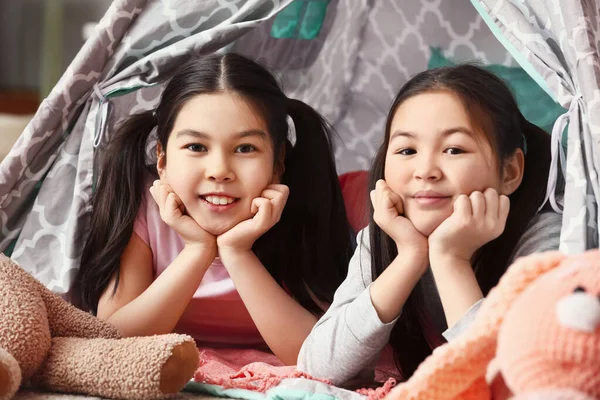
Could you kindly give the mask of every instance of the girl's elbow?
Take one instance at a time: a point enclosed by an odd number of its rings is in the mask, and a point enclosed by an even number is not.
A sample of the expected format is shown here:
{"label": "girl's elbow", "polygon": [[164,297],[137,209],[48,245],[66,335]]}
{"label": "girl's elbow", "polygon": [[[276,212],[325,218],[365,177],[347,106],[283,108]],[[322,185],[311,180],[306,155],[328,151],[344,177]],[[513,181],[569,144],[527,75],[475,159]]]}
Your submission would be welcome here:
{"label": "girl's elbow", "polygon": [[327,373],[327,366],[321,365],[323,364],[313,359],[310,355],[318,354],[318,352],[311,348],[309,341],[307,340],[302,346],[298,354],[297,361],[297,370],[308,374],[313,377],[318,378],[322,378],[329,379],[329,376],[322,376]]}
{"label": "girl's elbow", "polygon": [[141,335],[136,335],[131,331],[130,327],[121,323],[118,319],[114,318],[114,313],[107,318],[103,320],[117,329],[120,334],[122,338],[126,338],[134,336],[139,336]]}
{"label": "girl's elbow", "polygon": [[321,379],[325,379],[331,382],[332,385],[338,386],[342,385],[346,381],[343,376],[339,376],[333,367],[325,364],[317,360],[305,359],[299,356],[298,361],[297,370],[309,374],[312,378]]}
{"label": "girl's elbow", "polygon": [[109,318],[104,321],[110,324],[117,329],[123,338],[136,337],[149,336],[169,333],[171,332],[163,332],[158,330],[154,328],[148,329],[141,325],[139,322],[130,320],[125,318],[121,318],[118,314],[114,313]]}
{"label": "girl's elbow", "polygon": [[109,310],[102,308],[99,307],[97,311],[96,316],[98,319],[103,321],[114,325],[114,323],[110,321],[115,318],[111,317],[113,317],[116,311],[117,310]]}
{"label": "girl's elbow", "polygon": [[314,378],[321,379],[327,379],[334,385],[338,386],[344,384],[350,377],[346,376],[344,368],[337,368],[341,365],[333,353],[315,344],[309,336],[302,346],[299,352],[297,362],[297,370],[306,373]]}

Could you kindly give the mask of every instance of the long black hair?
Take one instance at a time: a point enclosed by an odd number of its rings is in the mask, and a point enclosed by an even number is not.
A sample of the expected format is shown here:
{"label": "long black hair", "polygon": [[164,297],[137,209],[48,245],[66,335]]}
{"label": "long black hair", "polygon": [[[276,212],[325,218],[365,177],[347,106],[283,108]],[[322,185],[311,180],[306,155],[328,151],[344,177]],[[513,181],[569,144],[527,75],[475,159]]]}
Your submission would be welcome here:
{"label": "long black hair", "polygon": [[[376,181],[384,178],[385,161],[389,143],[391,124],[396,111],[403,102],[412,96],[433,91],[447,91],[457,95],[477,130],[486,136],[494,151],[500,168],[520,148],[526,150],[524,175],[520,187],[509,196],[511,206],[504,232],[496,239],[483,246],[471,259],[477,280],[484,295],[496,284],[505,271],[512,252],[531,219],[544,201],[551,157],[549,135],[540,128],[529,122],[523,117],[509,88],[500,78],[474,65],[468,64],[429,70],[419,73],[405,84],[395,98],[388,115],[384,140],[375,157],[370,173],[369,189],[374,189]],[[419,365],[433,350],[426,340],[423,327],[428,316],[424,312],[419,289],[415,287],[404,305],[402,313],[391,334],[390,343],[394,349],[395,361],[404,378],[408,379]],[[371,218],[369,229],[373,280],[399,255],[393,240],[375,224]],[[371,217],[374,210],[371,204]]]}
{"label": "long black hair", "polygon": [[[178,69],[164,89],[158,108],[134,115],[125,120],[116,131],[98,160],[99,180],[94,196],[90,232],[82,255],[81,264],[74,286],[74,303],[82,308],[96,313],[99,299],[114,275],[119,282],[120,258],[132,235],[134,222],[146,188],[148,172],[156,175],[156,169],[146,167],[146,145],[150,132],[156,127],[159,144],[165,149],[177,115],[187,101],[198,95],[225,92],[236,93],[248,101],[264,120],[273,144],[276,167],[285,167],[280,181],[290,188],[289,198],[279,222],[255,242],[253,249],[272,276],[305,308],[316,313],[321,311],[313,297],[320,301],[330,303],[336,289],[346,276],[348,263],[353,251],[352,231],[347,219],[333,156],[332,141],[333,130],[315,110],[301,101],[288,98],[282,91],[273,75],[256,62],[236,53],[192,58]],[[289,137],[288,115],[292,119],[295,130],[295,141],[293,145]]]}

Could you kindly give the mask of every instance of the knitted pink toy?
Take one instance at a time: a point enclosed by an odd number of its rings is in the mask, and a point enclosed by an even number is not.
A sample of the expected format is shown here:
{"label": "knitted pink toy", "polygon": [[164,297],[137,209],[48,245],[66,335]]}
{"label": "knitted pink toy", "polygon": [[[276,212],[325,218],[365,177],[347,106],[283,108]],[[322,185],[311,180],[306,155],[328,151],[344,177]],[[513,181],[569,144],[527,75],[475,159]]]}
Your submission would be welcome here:
{"label": "knitted pink toy", "polygon": [[392,390],[388,399],[478,399],[507,398],[510,393],[501,394],[495,382],[491,387],[488,381],[503,382],[516,399],[586,400],[600,399],[600,251],[595,250],[568,257],[556,252],[538,254],[519,259],[512,265],[496,287],[491,291],[481,307],[473,324],[461,337],[436,349],[421,365],[412,377]]}

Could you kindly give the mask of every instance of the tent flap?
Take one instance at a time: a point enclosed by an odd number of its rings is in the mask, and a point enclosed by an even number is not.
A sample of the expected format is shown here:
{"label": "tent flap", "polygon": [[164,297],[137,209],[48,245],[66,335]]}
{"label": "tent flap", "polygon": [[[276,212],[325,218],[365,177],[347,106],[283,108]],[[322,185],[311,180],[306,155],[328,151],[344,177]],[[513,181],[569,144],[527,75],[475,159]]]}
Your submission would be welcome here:
{"label": "tent flap", "polygon": [[548,197],[555,206],[553,199],[557,174],[561,174],[560,157],[562,130],[566,117],[569,122],[567,145],[563,220],[560,249],[567,253],[575,253],[598,247],[598,205],[600,201],[600,184],[598,178],[600,167],[600,59],[598,51],[600,40],[599,10],[593,2],[582,0],[528,0],[524,1],[508,0],[471,0],[499,38],[515,56],[518,62],[537,79],[543,79],[548,92],[568,111],[564,118],[557,120],[553,135],[553,160],[548,191]]}

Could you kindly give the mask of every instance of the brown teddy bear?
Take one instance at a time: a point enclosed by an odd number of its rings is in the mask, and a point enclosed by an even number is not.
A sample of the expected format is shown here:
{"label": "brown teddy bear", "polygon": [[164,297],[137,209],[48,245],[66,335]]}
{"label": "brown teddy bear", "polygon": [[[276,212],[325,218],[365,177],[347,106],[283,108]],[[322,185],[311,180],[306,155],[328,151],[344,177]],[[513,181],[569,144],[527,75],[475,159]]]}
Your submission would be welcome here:
{"label": "brown teddy bear", "polygon": [[161,399],[178,392],[192,376],[198,365],[198,353],[193,339],[185,335],[173,334],[121,339],[116,328],[74,307],[52,292],[8,258],[0,253],[0,400],[11,399],[22,383],[30,382],[33,386],[48,390],[113,398],[142,399]]}

